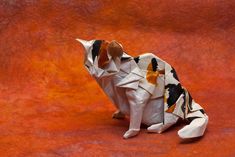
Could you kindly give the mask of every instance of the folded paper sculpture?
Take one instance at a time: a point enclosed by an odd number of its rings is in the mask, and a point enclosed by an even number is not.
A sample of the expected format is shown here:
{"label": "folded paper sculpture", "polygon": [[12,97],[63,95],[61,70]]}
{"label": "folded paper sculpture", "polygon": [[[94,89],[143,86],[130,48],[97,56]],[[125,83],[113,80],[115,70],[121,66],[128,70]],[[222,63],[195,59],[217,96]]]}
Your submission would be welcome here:
{"label": "folded paper sculpture", "polygon": [[149,127],[146,129],[151,132],[161,133],[176,123],[180,119],[186,120],[190,123],[177,132],[182,139],[189,138],[199,137],[203,135],[208,123],[208,117],[202,107],[194,101],[187,89],[181,85],[175,70],[172,66],[152,53],[148,53],[135,57],[133,57],[124,52],[122,45],[115,41],[95,40],[88,41],[77,39],[85,48],[85,54],[84,64],[88,71],[95,79],[100,86],[111,100],[118,110],[113,115],[114,118],[124,118],[125,115],[130,117],[130,121],[129,130],[124,134],[123,138],[128,138],[137,135],[140,130],[141,122]]}

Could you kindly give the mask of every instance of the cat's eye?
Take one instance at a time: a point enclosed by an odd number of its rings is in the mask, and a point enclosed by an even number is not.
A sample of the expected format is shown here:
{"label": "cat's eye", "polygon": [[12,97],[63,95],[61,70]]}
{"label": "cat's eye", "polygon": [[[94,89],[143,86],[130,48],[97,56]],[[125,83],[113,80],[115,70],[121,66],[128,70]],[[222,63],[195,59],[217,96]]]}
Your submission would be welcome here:
{"label": "cat's eye", "polygon": [[88,68],[89,70],[89,67],[86,63],[85,65],[87,69]]}

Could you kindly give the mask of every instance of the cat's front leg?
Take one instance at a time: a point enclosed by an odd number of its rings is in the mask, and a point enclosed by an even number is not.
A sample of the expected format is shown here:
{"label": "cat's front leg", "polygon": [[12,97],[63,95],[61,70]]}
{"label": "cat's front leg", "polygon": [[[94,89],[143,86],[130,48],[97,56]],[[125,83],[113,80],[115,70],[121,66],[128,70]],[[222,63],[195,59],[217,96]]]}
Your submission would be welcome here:
{"label": "cat's front leg", "polygon": [[125,114],[124,114],[119,110],[118,110],[114,112],[112,116],[112,118],[117,119],[124,119],[125,118]]}
{"label": "cat's front leg", "polygon": [[143,88],[139,88],[136,90],[132,89],[128,89],[127,88],[126,93],[130,107],[130,119],[129,130],[122,136],[126,139],[135,136],[139,133],[140,129],[141,121],[142,121],[142,117],[144,109],[145,106],[147,102],[150,97],[150,93],[149,93],[145,90]]}

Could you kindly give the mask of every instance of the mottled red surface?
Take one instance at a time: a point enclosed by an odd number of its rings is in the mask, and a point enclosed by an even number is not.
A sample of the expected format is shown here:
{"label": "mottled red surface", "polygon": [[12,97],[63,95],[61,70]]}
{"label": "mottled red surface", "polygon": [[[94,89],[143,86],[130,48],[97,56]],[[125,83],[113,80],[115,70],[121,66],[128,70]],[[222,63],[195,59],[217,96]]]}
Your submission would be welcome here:
{"label": "mottled red surface", "polygon": [[[89,1],[55,0],[48,1],[26,0],[0,0],[0,126],[0,157],[53,157],[100,156],[177,156],[230,157],[235,156],[235,108],[234,104],[235,58],[235,1],[223,0],[206,1],[200,0],[187,0],[175,1],[171,0],[159,1],[152,0],[138,1],[101,1],[97,0]],[[153,52],[173,65],[177,71],[182,83],[190,90],[194,98],[204,107],[210,118],[209,125],[204,137],[194,141],[183,141],[177,136],[177,132],[183,125],[177,126],[162,134],[148,134],[144,128],[138,137],[127,140],[122,139],[122,135],[128,129],[128,120],[121,121],[112,119],[111,116],[115,109],[108,99],[83,67],[83,49],[74,39],[78,37],[84,39],[103,39],[110,40],[115,39],[123,44],[126,51],[133,55],[148,52]]]}

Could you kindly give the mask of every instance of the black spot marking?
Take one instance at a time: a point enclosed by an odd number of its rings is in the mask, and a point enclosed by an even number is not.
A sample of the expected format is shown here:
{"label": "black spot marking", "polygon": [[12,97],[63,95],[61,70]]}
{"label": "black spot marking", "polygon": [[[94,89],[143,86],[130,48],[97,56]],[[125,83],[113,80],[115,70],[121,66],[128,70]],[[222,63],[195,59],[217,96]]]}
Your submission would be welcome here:
{"label": "black spot marking", "polygon": [[[186,119],[190,122],[197,118],[202,118],[200,117],[194,116],[196,117],[190,117]],[[205,114],[205,111],[202,109],[198,110],[203,114]]]}
{"label": "black spot marking", "polygon": [[172,67],[171,73],[172,73],[174,78],[179,81],[179,79],[174,68]]}
{"label": "black spot marking", "polygon": [[184,101],[181,107],[182,112],[185,113],[186,105],[186,100],[185,89],[183,92],[184,97],[183,95],[183,97]]}
{"label": "black spot marking", "polygon": [[130,59],[132,57],[121,57],[121,61],[125,61]]}
{"label": "black spot marking", "polygon": [[192,106],[192,97],[188,91],[189,101],[189,102],[188,106],[190,111],[193,109]]}
{"label": "black spot marking", "polygon": [[[186,119],[190,122],[191,122],[195,119],[198,118],[202,118],[200,117],[196,117],[198,116],[194,117],[190,117]],[[203,114],[205,114],[205,111],[202,109],[198,110]]]}
{"label": "black spot marking", "polygon": [[167,101],[168,107],[170,107],[175,104],[178,99],[180,96],[184,91],[182,88],[181,84],[180,83],[177,85],[173,84],[169,84],[165,86],[165,89],[169,91],[169,98],[168,96]]}
{"label": "black spot marking", "polygon": [[137,63],[138,63],[140,59],[139,58],[141,57],[137,56],[139,57],[134,57],[134,61]]}
{"label": "black spot marking", "polygon": [[95,60],[95,56],[96,58],[99,54],[99,52],[102,42],[102,40],[97,40],[93,43],[92,56],[93,61]]}
{"label": "black spot marking", "polygon": [[191,122],[196,119],[200,117],[190,117],[186,119],[190,122]]}
{"label": "black spot marking", "polygon": [[205,111],[202,109],[198,110],[203,114],[205,114]]}
{"label": "black spot marking", "polygon": [[152,64],[152,69],[153,71],[157,71],[158,64],[156,58],[152,58],[151,62]]}

